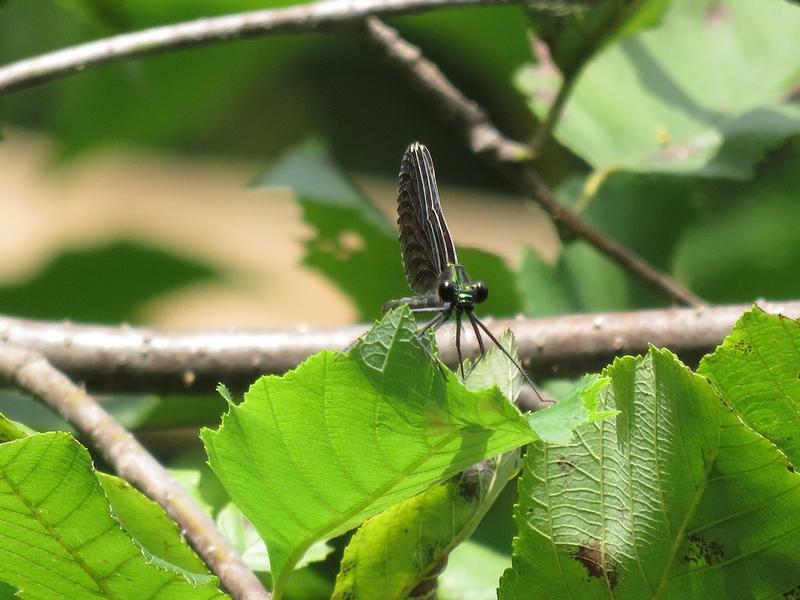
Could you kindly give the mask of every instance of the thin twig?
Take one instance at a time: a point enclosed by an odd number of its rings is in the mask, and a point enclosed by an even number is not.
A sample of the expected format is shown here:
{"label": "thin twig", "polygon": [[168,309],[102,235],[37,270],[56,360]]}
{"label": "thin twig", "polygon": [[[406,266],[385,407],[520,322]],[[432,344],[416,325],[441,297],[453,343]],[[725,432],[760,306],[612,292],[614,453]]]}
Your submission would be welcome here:
{"label": "thin twig", "polygon": [[576,72],[564,76],[561,82],[556,96],[553,102],[550,106],[544,120],[539,125],[531,144],[537,155],[541,155],[546,145],[550,139],[552,133],[561,116],[566,103],[577,80],[578,73]]}
{"label": "thin twig", "polygon": [[[0,340],[40,352],[58,368],[97,391],[208,392],[220,381],[237,390],[246,389],[260,374],[281,373],[293,368],[310,355],[324,349],[343,349],[365,331],[366,325],[331,328],[298,328],[282,330],[162,331],[144,328],[118,327],[39,321],[0,317]],[[599,369],[619,355],[644,353],[650,343],[669,348],[690,364],[715,347],[731,329],[738,318],[751,305],[732,305],[698,309],[674,308],[658,310],[568,315],[542,318],[484,319],[495,336],[508,327],[515,333],[521,361],[536,377],[569,376]],[[456,360],[452,340],[454,328],[445,326],[437,335],[443,359],[452,366]],[[777,303],[759,303],[765,311],[800,318],[800,300]],[[475,355],[478,350],[475,340],[470,336],[463,341],[464,354]]]}
{"label": "thin twig", "polygon": [[94,444],[108,462],[113,465],[119,475],[135,485],[156,502],[176,521],[199,554],[234,597],[242,599],[269,599],[270,595],[254,574],[243,562],[209,517],[139,442],[110,415],[83,389],[79,387],[36,352],[0,342],[0,374],[22,390],[35,396],[73,425]]}
{"label": "thin twig", "polygon": [[321,0],[317,2],[282,8],[259,10],[209,18],[205,18],[118,35],[39,55],[0,67],[0,95],[92,67],[119,60],[183,48],[278,33],[305,32],[357,22],[369,15],[380,14],[388,16],[446,8],[465,7],[486,4],[520,4],[523,0]]}
{"label": "thin twig", "polygon": [[557,200],[551,188],[530,164],[498,165],[499,169],[522,191],[532,196],[543,209],[558,223],[577,236],[587,241],[602,253],[618,264],[631,274],[649,285],[653,289],[673,300],[685,305],[697,308],[705,306],[705,302],[669,275],[657,269],[640,256],[612,239],[566,208]]}
{"label": "thin twig", "polygon": [[702,300],[667,274],[661,272],[636,254],[612,240],[561,205],[550,188],[527,159],[535,155],[535,149],[507,138],[491,122],[482,108],[466,97],[450,82],[436,65],[424,57],[419,49],[402,38],[396,30],[386,25],[375,16],[365,19],[365,34],[368,40],[392,63],[411,79],[432,101],[448,120],[453,122],[466,138],[472,151],[482,157],[524,193],[531,196],[557,223],[590,243],[633,275],[668,297],[686,305],[698,307],[705,305]]}

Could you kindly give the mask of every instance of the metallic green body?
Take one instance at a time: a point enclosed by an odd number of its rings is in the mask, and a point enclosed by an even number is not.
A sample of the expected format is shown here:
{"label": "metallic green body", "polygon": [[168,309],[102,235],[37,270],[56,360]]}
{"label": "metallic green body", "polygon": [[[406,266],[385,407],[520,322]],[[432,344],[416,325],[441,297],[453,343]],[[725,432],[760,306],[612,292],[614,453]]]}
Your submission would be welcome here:
{"label": "metallic green body", "polygon": [[454,306],[458,309],[464,309],[473,307],[477,303],[475,297],[477,284],[471,282],[464,268],[460,265],[451,263],[446,266],[449,272],[447,279],[453,282],[455,289],[455,299]]}

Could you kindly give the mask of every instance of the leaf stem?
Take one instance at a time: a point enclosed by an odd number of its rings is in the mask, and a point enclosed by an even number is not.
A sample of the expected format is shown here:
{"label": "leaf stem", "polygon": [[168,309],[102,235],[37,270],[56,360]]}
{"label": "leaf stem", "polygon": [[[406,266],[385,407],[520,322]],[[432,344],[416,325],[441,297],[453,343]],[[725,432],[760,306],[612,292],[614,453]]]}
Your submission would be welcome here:
{"label": "leaf stem", "polygon": [[545,118],[538,127],[531,144],[535,151],[537,156],[541,155],[544,148],[550,139],[551,135],[562,115],[564,107],[571,93],[580,71],[577,70],[563,77],[557,93],[556,97],[550,107]]}

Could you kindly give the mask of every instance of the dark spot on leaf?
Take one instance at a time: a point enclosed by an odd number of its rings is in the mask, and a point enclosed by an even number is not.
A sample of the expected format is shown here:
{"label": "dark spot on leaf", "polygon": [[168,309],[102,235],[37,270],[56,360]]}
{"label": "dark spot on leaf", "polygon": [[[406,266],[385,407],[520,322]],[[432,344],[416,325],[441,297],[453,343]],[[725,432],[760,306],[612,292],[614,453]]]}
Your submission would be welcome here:
{"label": "dark spot on leaf", "polygon": [[436,577],[444,571],[447,565],[448,561],[448,554],[440,558],[433,566],[427,574],[427,577]]}
{"label": "dark spot on leaf", "polygon": [[438,580],[434,577],[422,581],[415,587],[410,592],[408,597],[417,599],[426,598],[434,598]]}
{"label": "dark spot on leaf", "polygon": [[575,559],[582,563],[589,573],[590,577],[602,578],[606,580],[611,588],[616,587],[618,575],[615,569],[610,565],[599,541],[595,541],[587,545],[581,545],[575,555]]}
{"label": "dark spot on leaf", "polygon": [[427,562],[432,562],[434,559],[436,555],[436,549],[435,544],[431,544],[433,545],[426,546],[425,549],[425,555]]}
{"label": "dark spot on leaf", "polygon": [[480,484],[479,479],[476,475],[472,477],[464,477],[458,484],[458,491],[460,496],[466,501],[472,503],[477,502],[480,498]]}
{"label": "dark spot on leaf", "polygon": [[752,354],[753,350],[753,346],[743,340],[737,340],[733,345],[733,349],[742,354],[747,355]]}
{"label": "dark spot on leaf", "polygon": [[789,472],[793,473],[795,472],[795,468],[794,465],[790,464],[787,464],[786,467]]}
{"label": "dark spot on leaf", "polygon": [[438,581],[438,577],[444,570],[447,564],[448,556],[443,556],[433,564],[432,568],[426,573],[424,577],[409,594],[408,598],[435,598]]}
{"label": "dark spot on leaf", "polygon": [[685,556],[684,561],[696,566],[711,566],[720,563],[724,558],[724,550],[721,544],[717,542],[707,540],[699,534],[693,534],[688,536],[689,547]]}
{"label": "dark spot on leaf", "polygon": [[800,600],[800,584],[782,593],[782,598],[785,600]]}
{"label": "dark spot on leaf", "polygon": [[339,597],[343,600],[356,600],[356,595],[354,591],[352,590],[345,590],[345,591],[341,593]]}
{"label": "dark spot on leaf", "polygon": [[566,456],[562,455],[556,462],[556,464],[561,472],[570,472],[576,468],[575,464],[568,460]]}
{"label": "dark spot on leaf", "polygon": [[344,575],[350,572],[355,566],[355,561],[351,560],[342,560],[340,567],[340,575]]}

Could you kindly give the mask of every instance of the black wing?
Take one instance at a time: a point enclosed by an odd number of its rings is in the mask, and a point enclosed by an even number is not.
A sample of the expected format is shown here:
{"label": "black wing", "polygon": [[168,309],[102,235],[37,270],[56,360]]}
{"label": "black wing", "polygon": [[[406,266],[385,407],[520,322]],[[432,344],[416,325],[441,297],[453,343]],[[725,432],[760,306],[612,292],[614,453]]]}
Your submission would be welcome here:
{"label": "black wing", "polygon": [[431,155],[424,145],[415,142],[408,147],[402,157],[398,193],[398,220],[402,260],[407,279],[412,290],[419,295],[436,290],[442,273],[448,265],[457,263],[456,253],[442,212]]}

